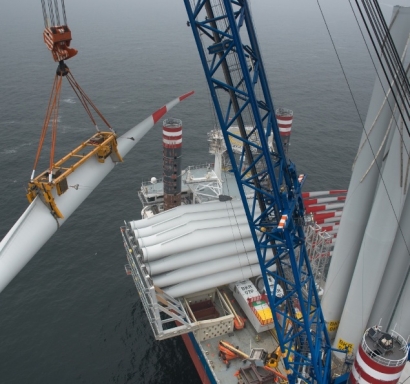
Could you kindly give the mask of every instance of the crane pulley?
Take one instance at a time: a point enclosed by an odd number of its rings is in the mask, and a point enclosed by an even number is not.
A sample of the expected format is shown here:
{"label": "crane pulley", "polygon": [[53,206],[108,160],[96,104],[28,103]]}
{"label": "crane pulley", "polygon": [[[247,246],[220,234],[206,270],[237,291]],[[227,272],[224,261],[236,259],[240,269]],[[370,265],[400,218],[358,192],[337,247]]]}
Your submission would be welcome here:
{"label": "crane pulley", "polygon": [[[78,51],[70,47],[71,39],[71,31],[67,24],[64,0],[60,0],[60,6],[57,0],[48,0],[46,8],[45,0],[41,0],[45,27],[43,35],[46,46],[52,53],[53,58],[58,64],[39,143],[27,193],[27,197],[30,203],[39,195],[56,218],[64,218],[63,214],[58,208],[55,202],[54,196],[63,194],[68,188],[67,177],[86,161],[95,156],[99,162],[103,163],[110,156],[114,162],[123,162],[117,148],[116,134],[108,122],[77,82],[64,61],[76,55]],[[85,110],[96,129],[97,133],[74,150],[57,162],[54,161],[61,90],[63,78],[66,78]],[[51,143],[49,169],[35,177],[36,169],[49,126],[51,126]],[[96,113],[108,128],[109,132],[101,132],[93,116],[92,110]],[[60,10],[62,14],[62,20],[60,20]]]}
{"label": "crane pulley", "polygon": [[72,41],[71,32],[67,24],[64,0],[61,0],[62,22],[60,20],[60,12],[57,0],[52,0],[48,0],[48,13],[45,0],[41,0],[45,27],[43,34],[45,44],[52,53],[55,62],[59,62],[63,60],[66,60],[74,56],[79,52],[75,49],[70,47],[71,39]]}

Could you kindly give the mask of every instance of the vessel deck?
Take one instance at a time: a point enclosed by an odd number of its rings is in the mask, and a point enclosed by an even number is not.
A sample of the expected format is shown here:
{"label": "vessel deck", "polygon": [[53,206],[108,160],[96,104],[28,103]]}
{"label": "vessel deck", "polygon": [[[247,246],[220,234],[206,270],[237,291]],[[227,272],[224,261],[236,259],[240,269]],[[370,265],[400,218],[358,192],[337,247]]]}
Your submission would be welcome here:
{"label": "vessel deck", "polygon": [[[139,194],[141,200],[144,206],[149,205],[156,204],[163,199],[163,179],[155,179],[154,184],[150,181],[144,182],[143,181],[141,191]],[[225,195],[230,196],[234,199],[240,199],[239,191],[233,173],[229,172],[222,172],[221,176],[222,182],[222,194]],[[203,165],[193,166],[189,167],[190,171],[192,177],[197,178],[203,177],[214,168],[212,164],[205,164]],[[181,175],[182,180],[181,187],[181,194],[184,199],[188,199],[187,204],[192,204],[192,201],[189,201],[189,192],[191,191],[190,187],[186,184],[187,170],[184,170]],[[201,191],[205,194],[213,195],[211,189],[205,186]],[[202,196],[197,196],[197,199],[201,200],[202,203],[213,199]],[[246,192],[250,192],[250,188],[245,188]],[[217,199],[217,196],[214,196],[213,200]]]}
{"label": "vessel deck", "polygon": [[[238,384],[238,379],[234,375],[240,368],[249,366],[251,362],[243,362],[243,360],[238,358],[230,361],[229,367],[225,364],[219,356],[219,351],[218,347],[220,339],[228,342],[248,355],[250,354],[251,348],[263,348],[269,353],[274,351],[279,346],[274,337],[274,333],[267,331],[257,334],[251,323],[246,320],[246,326],[241,330],[235,330],[234,332],[203,341],[199,343],[205,355],[210,362],[220,383],[229,384]],[[247,318],[233,297],[232,293],[228,286],[219,287],[219,290],[224,291],[228,296],[230,301],[238,315]],[[218,310],[221,314],[223,310],[217,301],[215,303]]]}

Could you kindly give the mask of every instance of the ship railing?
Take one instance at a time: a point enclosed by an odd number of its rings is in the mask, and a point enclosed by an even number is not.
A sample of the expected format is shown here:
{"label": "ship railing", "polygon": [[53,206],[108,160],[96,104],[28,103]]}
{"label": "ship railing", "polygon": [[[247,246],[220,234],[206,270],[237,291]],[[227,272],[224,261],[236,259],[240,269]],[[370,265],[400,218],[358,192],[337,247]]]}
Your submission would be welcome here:
{"label": "ship railing", "polygon": [[162,203],[163,196],[162,194],[155,197],[154,200],[150,201],[144,193],[144,191],[138,191],[138,196],[141,202],[141,203],[144,207],[147,206],[161,205]]}
{"label": "ship railing", "polygon": [[[182,174],[185,174],[188,170],[205,169],[213,170],[214,166],[214,163],[206,163],[202,164],[189,166],[184,170],[183,170]],[[153,184],[151,180],[146,180],[148,181],[142,181],[141,186],[142,188],[152,186]],[[163,182],[163,178],[158,178],[160,179],[156,179],[156,184],[159,184]]]}
{"label": "ship railing", "polygon": [[[141,186],[144,187],[154,185],[151,183],[153,182],[149,180],[147,181],[142,181]],[[156,183],[161,183],[163,182],[163,178],[159,178],[161,179],[156,179]]]}
{"label": "ship railing", "polygon": [[133,230],[129,224],[125,223],[125,227],[121,227],[121,232],[123,237],[127,258],[131,269],[131,273],[142,303],[155,337],[158,341],[186,333],[191,332],[197,328],[197,324],[191,322],[181,302],[178,300],[168,295],[158,287],[155,286],[145,266],[137,244]]}
{"label": "ship railing", "polygon": [[366,340],[368,333],[371,328],[369,328],[365,333],[362,340],[362,347],[366,354],[372,357],[373,360],[384,366],[391,367],[400,366],[406,363],[408,358],[408,354],[409,348],[405,339],[399,334],[393,330],[390,331],[390,335],[394,341],[398,343],[403,353],[403,357],[400,359],[390,359],[376,354],[374,346],[373,348],[369,346]]}
{"label": "ship railing", "polygon": [[184,170],[186,171],[190,171],[198,169],[202,169],[207,168],[205,169],[213,170],[214,166],[214,164],[212,163],[204,163],[204,164],[189,166]]}
{"label": "ship railing", "polygon": [[306,237],[306,248],[310,262],[315,282],[319,284],[322,288],[325,284],[327,272],[330,264],[332,243],[331,242],[331,236],[326,232],[322,230],[321,226],[313,222],[306,225],[304,229]]}

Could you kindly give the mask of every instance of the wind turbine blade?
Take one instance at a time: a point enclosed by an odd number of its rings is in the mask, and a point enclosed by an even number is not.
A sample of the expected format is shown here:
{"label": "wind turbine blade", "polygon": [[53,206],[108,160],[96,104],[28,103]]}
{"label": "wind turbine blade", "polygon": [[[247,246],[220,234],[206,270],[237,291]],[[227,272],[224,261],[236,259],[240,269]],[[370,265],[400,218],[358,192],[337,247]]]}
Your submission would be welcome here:
{"label": "wind turbine blade", "polygon": [[[55,218],[47,207],[38,196],[33,201],[0,243],[0,293],[57,230],[62,225],[115,166],[116,164],[109,156],[104,163],[99,163],[96,157],[92,157],[66,178],[70,188],[63,194],[59,196],[54,189],[53,194],[56,204],[64,216],[63,220]],[[162,116],[180,102],[194,93],[193,91],[176,98],[162,107],[126,133],[117,139],[119,152],[123,158],[153,126]]]}

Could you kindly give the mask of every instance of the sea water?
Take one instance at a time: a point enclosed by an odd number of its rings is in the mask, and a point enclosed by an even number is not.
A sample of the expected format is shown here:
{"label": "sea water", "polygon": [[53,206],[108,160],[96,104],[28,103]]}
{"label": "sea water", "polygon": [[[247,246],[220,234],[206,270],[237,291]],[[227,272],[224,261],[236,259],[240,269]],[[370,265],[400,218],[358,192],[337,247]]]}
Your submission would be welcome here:
{"label": "sea water", "polygon": [[[42,383],[200,383],[199,378],[180,338],[155,342],[132,279],[123,271],[126,260],[119,228],[125,220],[139,219],[141,207],[137,194],[141,181],[162,175],[161,126],[159,122],[101,184],[0,295],[0,384]],[[318,7],[315,0],[265,1],[252,1],[252,10],[275,105],[293,109],[294,117],[290,154],[300,173],[309,174],[305,190],[347,189],[353,160],[358,144],[375,74],[349,6],[345,1],[335,0],[322,6],[354,98],[354,103]],[[169,115],[183,120],[183,166],[214,161],[208,154],[206,134],[214,126],[215,120],[203,73],[182,0],[164,1],[157,0],[87,1],[66,1],[67,18],[73,37],[72,46],[79,50],[78,55],[67,62],[74,76],[119,134],[123,133],[170,100],[194,88],[196,95],[176,107]],[[0,237],[4,236],[26,208],[25,188],[31,173],[56,66],[42,40],[43,21],[40,2],[21,1],[6,3],[2,0],[0,14]],[[65,82],[62,96],[57,141],[57,159],[95,132],[81,105]],[[44,148],[38,171],[48,168],[49,139]]]}

